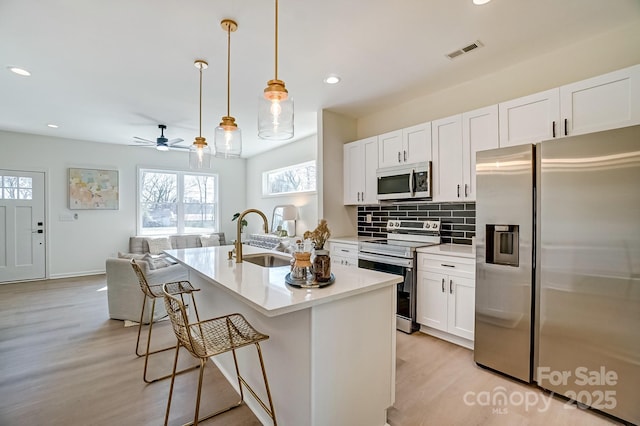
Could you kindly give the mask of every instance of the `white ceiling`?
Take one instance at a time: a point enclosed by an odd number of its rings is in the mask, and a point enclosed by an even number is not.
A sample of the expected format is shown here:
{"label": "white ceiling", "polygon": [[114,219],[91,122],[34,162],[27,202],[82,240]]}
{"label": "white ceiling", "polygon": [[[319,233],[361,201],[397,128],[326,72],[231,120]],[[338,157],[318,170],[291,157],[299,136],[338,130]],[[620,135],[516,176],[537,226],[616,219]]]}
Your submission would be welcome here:
{"label": "white ceiling", "polygon": [[[160,122],[169,126],[164,136],[184,139],[187,146],[198,133],[198,72],[192,62],[200,57],[210,63],[203,75],[203,135],[212,143],[215,128],[226,111],[226,34],[219,25],[223,18],[236,19],[239,29],[231,35],[231,112],[243,132],[243,158],[279,145],[257,139],[257,100],[268,80],[274,78],[274,0],[121,0],[97,1],[65,0],[0,0],[0,129],[106,143],[131,144],[134,136],[155,140]],[[640,19],[640,0],[494,0],[485,6],[474,6],[471,0],[280,0],[279,78],[284,80],[295,102],[295,140],[316,133],[316,112],[324,108],[356,118],[484,74]],[[452,61],[444,55],[478,39],[486,46]],[[331,87],[322,82],[325,76],[333,73],[342,76],[342,83]],[[20,77],[6,70],[11,65],[30,70],[32,77]],[[60,125],[58,129],[47,128],[48,122]]]}

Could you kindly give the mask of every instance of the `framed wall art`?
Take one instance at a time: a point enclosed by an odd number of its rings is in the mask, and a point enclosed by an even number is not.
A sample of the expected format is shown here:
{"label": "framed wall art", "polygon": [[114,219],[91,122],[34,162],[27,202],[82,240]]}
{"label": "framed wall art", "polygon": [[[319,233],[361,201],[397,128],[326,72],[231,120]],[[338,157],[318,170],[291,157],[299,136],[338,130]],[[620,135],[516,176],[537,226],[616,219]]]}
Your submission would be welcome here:
{"label": "framed wall art", "polygon": [[118,170],[112,170],[86,169],[78,168],[69,168],[69,209],[76,210],[86,210],[90,209],[105,210],[115,210],[119,209],[119,193]]}

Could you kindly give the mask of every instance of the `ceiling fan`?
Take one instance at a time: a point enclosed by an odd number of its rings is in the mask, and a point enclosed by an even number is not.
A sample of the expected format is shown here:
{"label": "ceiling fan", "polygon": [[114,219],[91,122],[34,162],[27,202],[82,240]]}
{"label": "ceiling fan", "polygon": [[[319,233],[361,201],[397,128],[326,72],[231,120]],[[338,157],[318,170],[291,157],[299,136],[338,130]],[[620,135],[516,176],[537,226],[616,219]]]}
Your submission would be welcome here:
{"label": "ceiling fan", "polygon": [[[176,145],[184,140],[180,138],[169,140],[164,136],[164,130],[168,127],[162,123],[157,126],[161,129],[161,135],[154,141],[143,138],[138,137],[134,137],[134,142],[141,144],[146,147],[154,147],[160,151],[167,151],[170,149],[187,150],[190,148]],[[133,146],[141,146],[139,145],[130,145]]]}

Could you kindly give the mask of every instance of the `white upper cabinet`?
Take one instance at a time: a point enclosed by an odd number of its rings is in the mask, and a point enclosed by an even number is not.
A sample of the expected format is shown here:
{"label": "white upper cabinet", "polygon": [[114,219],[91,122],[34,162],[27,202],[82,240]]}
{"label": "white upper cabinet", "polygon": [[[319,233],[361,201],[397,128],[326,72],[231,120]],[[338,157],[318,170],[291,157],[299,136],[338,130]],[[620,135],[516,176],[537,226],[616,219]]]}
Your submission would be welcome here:
{"label": "white upper cabinet", "polygon": [[378,162],[378,167],[383,168],[422,162],[431,161],[431,123],[425,123],[391,132],[378,136],[379,151]]}
{"label": "white upper cabinet", "polygon": [[432,193],[433,201],[451,201],[460,200],[463,195],[462,191],[463,179],[463,164],[462,114],[432,121],[432,143],[433,155],[432,178]]}
{"label": "white upper cabinet", "polygon": [[606,130],[640,124],[640,64],[624,69],[499,104],[500,147],[539,142],[545,140]]}
{"label": "white upper cabinet", "polygon": [[504,147],[537,142],[553,138],[558,134],[559,118],[559,92],[557,88],[505,102],[499,104],[499,147]]}
{"label": "white upper cabinet", "polygon": [[640,124],[640,65],[631,67],[606,74],[593,78],[560,87],[561,124],[562,128],[560,132],[564,136],[577,135]]}
{"label": "white upper cabinet", "polygon": [[378,164],[378,137],[372,137],[362,140],[350,143],[344,145],[344,205],[363,204],[374,204],[378,203],[377,196],[377,183],[376,172]]}
{"label": "white upper cabinet", "polygon": [[464,200],[475,201],[476,197],[476,153],[480,151],[497,148],[499,147],[498,115],[498,104],[468,112],[462,114],[462,140],[463,152],[462,165],[463,163]]}
{"label": "white upper cabinet", "polygon": [[431,122],[428,122],[406,128],[402,130],[403,143],[403,147],[406,151],[406,158],[403,151],[403,159],[405,163],[412,163],[427,162],[432,160],[432,145]]}

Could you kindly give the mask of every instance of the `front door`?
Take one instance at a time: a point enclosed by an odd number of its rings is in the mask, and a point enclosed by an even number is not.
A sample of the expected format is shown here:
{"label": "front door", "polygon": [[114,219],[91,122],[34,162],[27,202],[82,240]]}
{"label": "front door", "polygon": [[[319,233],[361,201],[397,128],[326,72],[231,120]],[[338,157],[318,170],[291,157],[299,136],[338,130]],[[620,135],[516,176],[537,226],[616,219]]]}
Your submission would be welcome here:
{"label": "front door", "polygon": [[44,172],[30,172],[0,169],[0,283],[25,280],[44,279],[45,275],[45,207]]}

